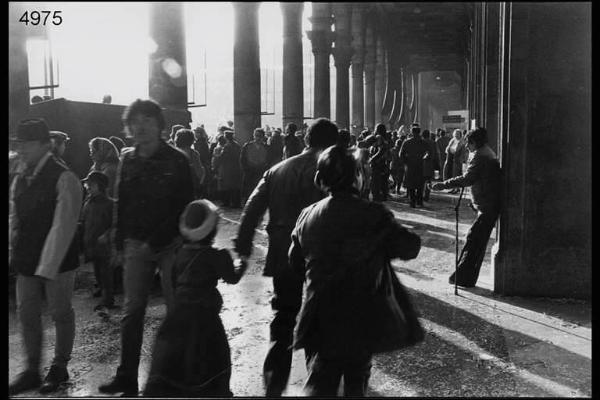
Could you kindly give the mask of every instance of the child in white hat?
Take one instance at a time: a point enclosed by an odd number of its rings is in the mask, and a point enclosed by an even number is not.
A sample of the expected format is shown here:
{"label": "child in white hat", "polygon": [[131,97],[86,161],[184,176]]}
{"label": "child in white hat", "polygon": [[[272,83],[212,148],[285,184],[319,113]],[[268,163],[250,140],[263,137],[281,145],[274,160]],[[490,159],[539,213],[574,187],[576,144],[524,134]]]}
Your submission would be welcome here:
{"label": "child in white hat", "polygon": [[219,315],[222,304],[222,298],[217,288],[217,281],[222,278],[226,283],[236,284],[244,274],[247,264],[234,262],[228,250],[213,247],[219,218],[217,206],[207,200],[195,200],[187,205],[180,218],[179,230],[185,241],[177,256],[174,269],[176,286],[174,307],[164,320],[157,334],[149,376],[144,392],[144,396],[157,397],[232,397],[229,385],[231,370],[230,350],[225,331]]}

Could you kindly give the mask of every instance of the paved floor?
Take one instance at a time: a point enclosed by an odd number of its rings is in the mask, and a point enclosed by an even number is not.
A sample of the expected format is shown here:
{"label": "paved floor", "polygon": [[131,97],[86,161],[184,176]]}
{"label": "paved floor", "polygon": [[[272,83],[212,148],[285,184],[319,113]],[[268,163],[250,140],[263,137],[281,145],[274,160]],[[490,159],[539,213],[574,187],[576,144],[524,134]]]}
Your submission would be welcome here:
{"label": "paved floor", "polygon": [[[403,283],[408,287],[421,314],[421,320],[427,331],[426,340],[415,347],[401,351],[377,355],[374,361],[368,396],[434,397],[481,396],[591,397],[591,304],[580,301],[557,299],[505,297],[494,294],[490,258],[491,240],[477,287],[459,291],[458,297],[446,279],[454,268],[454,195],[436,194],[424,208],[411,209],[404,198],[396,196],[387,203],[399,221],[421,235],[423,247],[417,259],[407,262],[395,262],[394,267]],[[268,327],[271,317],[269,302],[272,287],[270,280],[261,275],[267,242],[264,230],[258,229],[255,250],[247,275],[236,285],[219,284],[224,300],[222,316],[230,342],[233,368],[231,387],[235,396],[263,396],[261,369],[268,342]],[[72,380],[53,396],[101,396],[96,387],[114,373],[119,356],[119,309],[104,319],[92,311],[97,300],[91,297],[92,269],[85,265],[78,272],[74,301],[77,319],[76,343],[69,369]],[[153,337],[165,311],[160,295],[153,295],[148,309],[139,383],[144,384],[151,355]],[[9,380],[22,369],[23,357],[13,301],[9,299]],[[217,245],[231,248],[231,240],[236,233],[240,210],[224,210],[224,217],[217,240]],[[302,351],[295,352],[287,395],[300,395],[306,373]],[[51,359],[54,334],[50,318],[45,314],[45,363]],[[463,239],[474,216],[465,203],[460,210],[459,238]],[[41,396],[33,391],[21,396]]]}

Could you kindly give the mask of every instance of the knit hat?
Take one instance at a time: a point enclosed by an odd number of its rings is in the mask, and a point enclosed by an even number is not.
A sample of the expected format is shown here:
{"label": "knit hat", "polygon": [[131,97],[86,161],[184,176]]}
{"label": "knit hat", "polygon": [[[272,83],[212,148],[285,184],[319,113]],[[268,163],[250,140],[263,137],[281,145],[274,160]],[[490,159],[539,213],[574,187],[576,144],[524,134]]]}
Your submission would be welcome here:
{"label": "knit hat", "polygon": [[202,240],[211,233],[218,223],[219,218],[217,206],[210,201],[201,199],[190,202],[186,207],[180,217],[179,228],[181,235],[188,240],[194,242]]}

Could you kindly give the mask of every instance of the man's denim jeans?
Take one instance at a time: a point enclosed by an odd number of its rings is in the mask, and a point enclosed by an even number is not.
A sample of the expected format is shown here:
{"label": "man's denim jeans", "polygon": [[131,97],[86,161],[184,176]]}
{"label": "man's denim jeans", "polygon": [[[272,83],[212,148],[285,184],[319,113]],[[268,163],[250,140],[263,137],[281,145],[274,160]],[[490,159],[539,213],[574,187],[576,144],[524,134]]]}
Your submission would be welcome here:
{"label": "man's denim jeans", "polygon": [[50,280],[35,276],[29,276],[17,275],[16,287],[17,310],[21,324],[23,341],[27,357],[27,370],[39,373],[40,366],[43,329],[41,317],[43,300],[45,291],[50,313],[55,324],[56,335],[55,352],[52,364],[57,366],[66,368],[72,352],[75,333],[75,317],[71,302],[73,291],[75,270],[59,273],[54,280]]}
{"label": "man's denim jeans", "polygon": [[173,303],[174,293],[172,281],[172,271],[177,249],[180,245],[178,240],[167,246],[156,251],[142,241],[130,239],[126,239],[124,245],[124,269],[123,273],[124,303],[125,314],[121,322],[121,362],[116,375],[137,379],[138,369],[144,329],[144,319],[149,293],[153,285],[155,271],[157,267],[160,269],[163,295],[168,310]]}

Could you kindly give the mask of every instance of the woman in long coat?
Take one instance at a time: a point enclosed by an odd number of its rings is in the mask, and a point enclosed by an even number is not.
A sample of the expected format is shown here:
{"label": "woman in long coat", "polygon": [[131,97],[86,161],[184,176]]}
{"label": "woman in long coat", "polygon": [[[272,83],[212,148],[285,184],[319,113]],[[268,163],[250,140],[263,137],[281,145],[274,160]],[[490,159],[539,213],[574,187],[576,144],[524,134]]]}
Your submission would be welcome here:
{"label": "woman in long coat", "polygon": [[[444,165],[444,170],[443,179],[447,180],[453,177],[462,175],[462,165],[466,160],[466,156],[468,151],[462,140],[462,132],[458,129],[453,130],[453,137],[446,148],[446,161]],[[450,193],[456,193],[459,189],[452,189]]]}
{"label": "woman in long coat", "polygon": [[89,145],[90,157],[94,163],[88,172],[96,171],[104,173],[108,178],[109,181],[107,189],[107,195],[113,198],[113,194],[119,160],[119,152],[113,143],[108,139],[101,137],[96,137],[90,140]]}

